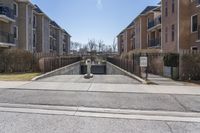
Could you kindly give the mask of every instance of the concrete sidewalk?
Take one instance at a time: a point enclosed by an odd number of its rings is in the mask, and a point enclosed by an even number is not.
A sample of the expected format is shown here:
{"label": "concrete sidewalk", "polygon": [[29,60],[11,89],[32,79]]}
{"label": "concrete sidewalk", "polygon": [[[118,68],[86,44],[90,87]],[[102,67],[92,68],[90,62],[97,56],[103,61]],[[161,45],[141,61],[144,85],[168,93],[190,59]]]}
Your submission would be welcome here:
{"label": "concrete sidewalk", "polygon": [[148,74],[148,79],[149,81],[158,85],[166,85],[173,86],[171,85],[178,86],[182,86],[187,85],[191,86],[194,85],[198,85],[196,84],[190,83],[178,81],[173,80],[169,78],[158,75],[150,74]]}
{"label": "concrete sidewalk", "polygon": [[1,81],[0,87],[1,89],[5,89],[24,90],[33,90],[52,91],[73,91],[92,92],[105,92],[110,93],[114,92],[119,93],[142,93],[161,94],[173,94],[196,95],[200,95],[200,87],[198,86],[184,86],[170,85],[172,86],[166,85],[152,85],[132,84],[114,84],[90,83],[75,83],[55,82],[37,82],[21,83],[21,85],[17,84],[16,85],[15,87],[10,81],[10,85],[9,86],[5,86],[9,84],[7,81],[4,85]]}
{"label": "concrete sidewalk", "polygon": [[0,88],[14,88],[27,84],[32,82],[30,81],[0,81]]}

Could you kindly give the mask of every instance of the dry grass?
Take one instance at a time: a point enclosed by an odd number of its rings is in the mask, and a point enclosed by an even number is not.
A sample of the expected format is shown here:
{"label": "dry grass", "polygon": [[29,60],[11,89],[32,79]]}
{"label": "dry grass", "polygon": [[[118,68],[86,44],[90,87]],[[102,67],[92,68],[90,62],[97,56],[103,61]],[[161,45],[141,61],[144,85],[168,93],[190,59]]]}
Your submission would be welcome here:
{"label": "dry grass", "polygon": [[33,78],[41,74],[39,73],[13,73],[15,74],[11,73],[13,74],[0,74],[0,81],[29,81]]}

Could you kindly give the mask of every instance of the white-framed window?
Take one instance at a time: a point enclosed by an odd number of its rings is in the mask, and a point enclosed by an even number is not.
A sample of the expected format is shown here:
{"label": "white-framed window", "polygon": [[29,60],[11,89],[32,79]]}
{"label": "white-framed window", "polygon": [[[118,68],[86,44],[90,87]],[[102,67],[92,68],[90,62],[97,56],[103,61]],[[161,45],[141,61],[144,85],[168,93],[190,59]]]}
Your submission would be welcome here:
{"label": "white-framed window", "polygon": [[197,32],[198,30],[198,15],[196,14],[192,16],[191,17],[191,32]]}
{"label": "white-framed window", "polygon": [[18,4],[17,3],[13,3],[13,12],[15,17],[18,17]]}
{"label": "white-framed window", "polygon": [[13,33],[14,39],[18,39],[18,27],[15,25],[13,28]]}

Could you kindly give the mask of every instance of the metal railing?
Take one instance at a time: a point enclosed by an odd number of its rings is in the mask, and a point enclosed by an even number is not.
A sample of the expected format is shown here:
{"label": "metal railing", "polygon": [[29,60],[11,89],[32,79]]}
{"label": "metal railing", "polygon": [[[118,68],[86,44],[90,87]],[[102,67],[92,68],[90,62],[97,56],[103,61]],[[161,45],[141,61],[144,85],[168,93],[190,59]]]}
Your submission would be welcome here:
{"label": "metal railing", "polygon": [[0,4],[0,15],[4,15],[12,19],[14,19],[14,11],[10,8],[5,6],[1,6]]}
{"label": "metal railing", "polygon": [[0,42],[7,43],[14,43],[14,35],[13,34],[2,31],[0,31]]}
{"label": "metal railing", "polygon": [[161,46],[161,39],[159,38],[155,39],[153,39],[149,40],[149,42],[148,46],[151,47]]}
{"label": "metal railing", "polygon": [[153,28],[153,27],[158,25],[161,24],[161,16],[158,17],[148,23],[148,29]]}

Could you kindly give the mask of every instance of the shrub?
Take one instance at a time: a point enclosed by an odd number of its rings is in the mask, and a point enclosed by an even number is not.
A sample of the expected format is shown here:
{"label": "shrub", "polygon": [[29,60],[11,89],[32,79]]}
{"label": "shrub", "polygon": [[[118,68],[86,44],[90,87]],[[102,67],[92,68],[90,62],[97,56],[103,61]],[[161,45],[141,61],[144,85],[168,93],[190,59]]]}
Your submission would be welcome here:
{"label": "shrub", "polygon": [[2,52],[1,51],[0,58],[0,72],[33,72],[35,69],[37,65],[36,60],[34,57],[35,56],[31,53],[23,50],[15,49],[7,49]]}
{"label": "shrub", "polygon": [[200,55],[198,54],[185,54],[187,55],[183,55],[182,58],[182,79],[186,80],[190,79],[191,80],[199,80],[200,78]]}
{"label": "shrub", "polygon": [[165,66],[174,67],[178,67],[179,65],[179,54],[170,53],[170,54],[165,55],[163,61],[164,59],[164,64]]}

